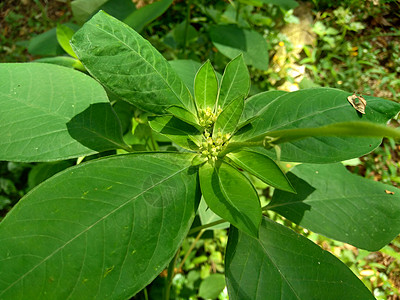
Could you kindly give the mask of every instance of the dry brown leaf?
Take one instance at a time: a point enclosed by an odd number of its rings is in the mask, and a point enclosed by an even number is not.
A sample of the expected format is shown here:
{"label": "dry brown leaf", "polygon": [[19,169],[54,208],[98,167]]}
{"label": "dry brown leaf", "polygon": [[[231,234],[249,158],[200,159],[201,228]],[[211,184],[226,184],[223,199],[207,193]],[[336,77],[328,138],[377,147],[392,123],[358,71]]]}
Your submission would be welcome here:
{"label": "dry brown leaf", "polygon": [[353,95],[347,97],[347,99],[352,106],[359,112],[362,114],[365,114],[365,108],[367,103],[365,99],[361,96],[357,96],[355,92]]}

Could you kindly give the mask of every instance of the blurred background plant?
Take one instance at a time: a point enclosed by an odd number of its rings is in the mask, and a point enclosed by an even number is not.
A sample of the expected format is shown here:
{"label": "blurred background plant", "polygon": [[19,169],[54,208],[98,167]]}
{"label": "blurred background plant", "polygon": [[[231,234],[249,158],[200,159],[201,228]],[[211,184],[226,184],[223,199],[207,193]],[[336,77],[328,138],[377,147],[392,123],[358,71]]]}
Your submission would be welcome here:
{"label": "blurred background plant", "polygon": [[[55,1],[38,0],[8,0],[0,2],[0,62],[18,62],[39,61],[59,64],[85,71],[69,50],[68,38],[95,12],[102,9],[133,27],[152,43],[171,63],[189,86],[193,86],[193,77],[200,64],[209,58],[219,74],[230,59],[242,51],[252,79],[251,95],[268,89],[289,91],[318,86],[327,86],[398,101],[400,86],[400,2],[393,0],[347,0],[343,1],[321,0],[304,1],[284,0],[229,0],[225,1],[141,0],[62,0]],[[160,286],[172,284],[170,299],[228,299],[224,278],[224,251],[227,240],[227,228],[222,224],[219,229],[193,232],[184,242],[176,259],[175,277],[167,279],[165,271],[149,286],[137,295],[133,299],[161,299]],[[400,236],[379,251],[371,253],[327,238],[305,230],[277,215],[269,216],[303,234],[341,259],[366,285],[378,299],[400,299]],[[0,220],[25,193],[50,176],[76,163],[76,160],[48,163],[32,163],[0,162]],[[344,163],[348,169],[357,174],[400,187],[400,146],[390,139],[384,139],[382,145],[371,154]],[[126,141],[138,150],[177,150],[170,142],[150,130],[146,114],[119,100],[110,94],[110,100],[122,122]],[[270,200],[271,188],[253,178],[264,205]],[[399,120],[391,120],[392,127],[399,127]],[[199,216],[204,218],[208,210],[204,208]],[[100,156],[82,158],[77,163]],[[290,169],[292,165],[283,163],[282,167]],[[214,216],[207,215],[208,220],[213,220]],[[197,220],[193,226],[201,224]]]}

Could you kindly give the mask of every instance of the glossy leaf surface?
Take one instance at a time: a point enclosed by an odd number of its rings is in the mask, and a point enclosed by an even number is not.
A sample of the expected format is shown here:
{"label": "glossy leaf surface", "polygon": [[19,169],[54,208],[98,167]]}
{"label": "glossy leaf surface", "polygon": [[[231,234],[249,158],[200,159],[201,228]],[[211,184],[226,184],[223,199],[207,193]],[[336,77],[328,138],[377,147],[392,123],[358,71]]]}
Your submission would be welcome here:
{"label": "glossy leaf surface", "polygon": [[209,60],[205,63],[204,63],[198,71],[195,78],[194,89],[195,101],[198,109],[205,109],[208,107],[213,109],[217,100],[218,88],[218,83],[214,69]]}
{"label": "glossy leaf surface", "polygon": [[218,25],[211,28],[210,33],[211,40],[217,49],[224,55],[231,59],[235,58],[238,54],[243,53],[244,60],[247,65],[251,65],[261,70],[267,70],[269,61],[268,44],[262,35],[255,31],[241,28],[233,24],[227,25]]}
{"label": "glossy leaf surface", "polygon": [[88,76],[74,70],[54,65],[37,63],[1,64],[0,69],[0,96],[1,119],[0,132],[0,156],[2,160],[25,161],[45,161],[58,160],[77,157],[107,150],[127,147],[123,142],[120,124],[101,85]]}
{"label": "glossy leaf surface", "polygon": [[244,100],[242,96],[240,96],[234,100],[228,105],[225,108],[218,117],[214,126],[214,132],[220,132],[223,134],[233,134],[236,129],[238,125],[239,120],[242,114],[244,106]]}
{"label": "glossy leaf surface", "polygon": [[228,157],[236,164],[241,168],[247,171],[253,175],[257,177],[266,183],[276,188],[294,193],[295,193],[295,190],[286,176],[277,163],[270,158],[264,154],[255,151],[251,149],[246,149],[235,152],[228,153]]}
{"label": "glossy leaf surface", "polygon": [[229,234],[226,257],[226,279],[230,300],[278,300],[282,299],[289,300],[298,300],[321,299],[333,300],[342,299],[371,300],[375,299],[365,286],[347,266],[330,253],[324,250],[306,238],[283,226],[267,218],[263,218],[260,228],[259,239],[251,237],[231,226]]}
{"label": "glossy leaf surface", "polygon": [[250,77],[246,66],[243,60],[243,56],[241,54],[227,64],[221,82],[220,93],[219,93],[217,105],[223,109],[235,99],[241,96],[245,99],[246,98],[250,88]]}
{"label": "glossy leaf surface", "polygon": [[[367,101],[366,114],[362,115],[355,110],[347,100],[348,93],[340,90],[328,88],[314,88],[285,94],[268,103],[265,107],[251,123],[243,128],[234,136],[233,140],[242,141],[251,139],[271,131],[285,129],[318,127],[331,124],[336,122],[365,121],[384,124],[400,110],[400,104],[379,98],[365,96]],[[281,145],[281,160],[314,163],[327,163],[340,161],[360,156],[370,152],[380,144],[381,138],[351,137],[313,137],[287,143]],[[269,155],[274,155],[272,150]]]}
{"label": "glossy leaf surface", "polygon": [[297,191],[296,195],[279,191],[275,192],[269,208],[277,212],[293,222],[313,231],[334,239],[339,240],[370,251],[377,251],[388,243],[400,233],[400,189],[360,177],[347,171],[343,165],[338,163],[326,165],[298,165],[287,175]]}
{"label": "glossy leaf surface", "polygon": [[209,207],[218,215],[222,218],[228,221],[252,236],[258,236],[258,228],[261,221],[261,209],[259,200],[256,192],[254,188],[247,178],[236,169],[223,161],[219,166],[213,167],[211,164],[207,163],[200,167],[200,173],[199,171],[201,190],[204,198]]}
{"label": "glossy leaf surface", "polygon": [[167,62],[169,62],[169,63],[185,84],[188,88],[191,94],[194,95],[194,82],[195,76],[197,72],[201,66],[201,63],[191,60],[172,60]]}
{"label": "glossy leaf surface", "polygon": [[240,123],[246,122],[248,120],[254,118],[271,102],[277,98],[287,93],[289,93],[285,91],[273,90],[274,91],[270,91],[259,93],[245,100],[245,104],[243,113],[240,120]]}
{"label": "glossy leaf surface", "polygon": [[173,116],[165,115],[166,116],[149,117],[149,123],[152,129],[159,133],[164,135],[180,146],[186,149],[190,150],[197,149],[201,145],[202,139],[201,133],[194,127],[188,124]]}
{"label": "glossy leaf surface", "polygon": [[164,153],[121,155],[93,161],[76,166],[56,175],[35,189],[21,200],[0,224],[0,299],[128,299],[148,284],[164,269],[175,253],[190,227],[196,211],[199,198],[197,178],[197,172],[189,167],[193,154]]}
{"label": "glossy leaf surface", "polygon": [[100,11],[73,36],[72,47],[81,61],[91,74],[104,85],[118,96],[144,110],[155,113],[164,113],[169,106],[179,106],[194,113],[194,103],[187,88],[173,69],[160,53],[147,41],[127,25],[101,11]]}

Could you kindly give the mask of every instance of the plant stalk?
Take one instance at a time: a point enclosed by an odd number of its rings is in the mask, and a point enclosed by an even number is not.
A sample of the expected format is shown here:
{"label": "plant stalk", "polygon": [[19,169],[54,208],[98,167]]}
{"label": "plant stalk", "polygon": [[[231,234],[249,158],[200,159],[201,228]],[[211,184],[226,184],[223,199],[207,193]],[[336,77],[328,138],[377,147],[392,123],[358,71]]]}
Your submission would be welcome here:
{"label": "plant stalk", "polygon": [[194,248],[196,244],[202,235],[205,231],[203,228],[198,234],[193,242],[190,247],[183,259],[178,268],[178,270],[180,270],[182,269],[185,262]]}
{"label": "plant stalk", "polygon": [[200,226],[193,228],[189,231],[188,235],[195,233],[201,230],[204,230],[213,226],[221,224],[227,222],[226,220],[222,219],[217,221],[216,221]]}
{"label": "plant stalk", "polygon": [[179,256],[180,248],[179,248],[175,255],[173,259],[168,266],[167,273],[166,283],[165,290],[165,300],[169,300],[170,298],[170,291],[172,284],[173,279],[175,274],[175,267],[178,256]]}
{"label": "plant stalk", "polygon": [[186,56],[187,50],[187,38],[189,27],[191,11],[191,0],[188,0],[186,16],[185,28],[184,33],[183,48],[183,52]]}

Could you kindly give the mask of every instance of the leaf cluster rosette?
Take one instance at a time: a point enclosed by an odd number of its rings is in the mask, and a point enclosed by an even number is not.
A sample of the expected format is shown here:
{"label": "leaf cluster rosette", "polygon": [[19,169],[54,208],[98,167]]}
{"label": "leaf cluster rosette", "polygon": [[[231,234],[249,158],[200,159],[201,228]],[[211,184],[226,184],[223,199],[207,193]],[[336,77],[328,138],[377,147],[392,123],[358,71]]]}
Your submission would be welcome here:
{"label": "leaf cluster rosette", "polygon": [[[384,126],[400,109],[400,104],[365,95],[365,114],[360,114],[347,102],[348,92],[329,88],[306,89],[295,92],[268,91],[249,97],[250,77],[242,55],[236,56],[226,67],[220,80],[209,61],[199,68],[189,89],[179,75],[180,63],[170,64],[153,46],[130,27],[103,12],[99,12],[74,34],[70,42],[72,49],[91,77],[74,70],[47,64],[4,64],[0,66],[0,85],[2,117],[0,124],[0,157],[4,160],[43,162],[73,158],[114,149],[133,150],[123,141],[120,123],[107,98],[106,90],[150,114],[149,123],[152,129],[168,138],[181,152],[134,153],[112,156],[90,161],[64,170],[38,186],[22,199],[0,224],[0,299],[129,298],[149,284],[169,263],[189,231],[203,196],[199,211],[201,220],[206,211],[217,215],[211,218],[231,223],[226,261],[226,280],[231,299],[373,299],[371,293],[343,263],[302,236],[264,216],[265,211],[273,210],[295,223],[330,237],[370,250],[378,250],[399,233],[400,192],[395,188],[351,175],[339,162],[368,153],[379,145],[383,136],[399,137],[399,130]],[[253,176],[275,188],[273,199],[263,210],[256,190],[251,180]],[[281,168],[280,160],[301,163],[287,174]],[[200,226],[205,229],[217,222]]]}

